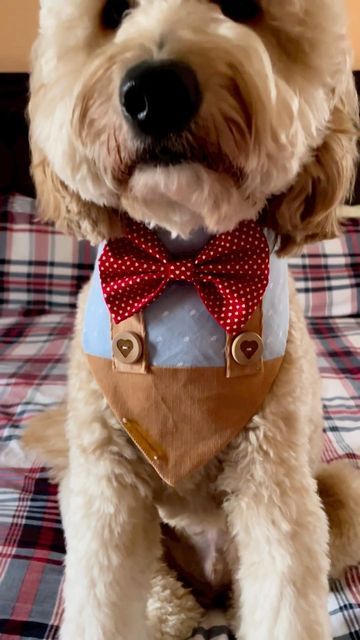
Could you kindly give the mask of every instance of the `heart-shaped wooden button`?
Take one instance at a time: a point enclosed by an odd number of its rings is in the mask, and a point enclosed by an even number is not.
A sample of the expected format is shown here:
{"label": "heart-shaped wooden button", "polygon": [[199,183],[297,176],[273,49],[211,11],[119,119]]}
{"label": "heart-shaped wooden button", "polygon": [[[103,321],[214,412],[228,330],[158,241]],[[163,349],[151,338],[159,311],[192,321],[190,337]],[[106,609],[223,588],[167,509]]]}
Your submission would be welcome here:
{"label": "heart-shaped wooden button", "polygon": [[241,334],[234,339],[231,350],[234,360],[241,365],[251,365],[260,362],[264,351],[262,338],[256,333],[249,332]]}
{"label": "heart-shaped wooden button", "polygon": [[123,364],[134,364],[138,362],[142,356],[143,350],[142,342],[140,338],[137,334],[130,332],[123,332],[125,333],[120,333],[114,337],[113,344],[113,354],[116,359]]}
{"label": "heart-shaped wooden button", "polygon": [[240,347],[242,352],[248,360],[252,360],[251,359],[255,354],[259,347],[258,342],[254,340],[245,340],[241,343]]}
{"label": "heart-shaped wooden button", "polygon": [[120,339],[117,343],[118,348],[124,357],[126,359],[127,359],[133,350],[134,348],[133,342],[131,340],[127,340]]}

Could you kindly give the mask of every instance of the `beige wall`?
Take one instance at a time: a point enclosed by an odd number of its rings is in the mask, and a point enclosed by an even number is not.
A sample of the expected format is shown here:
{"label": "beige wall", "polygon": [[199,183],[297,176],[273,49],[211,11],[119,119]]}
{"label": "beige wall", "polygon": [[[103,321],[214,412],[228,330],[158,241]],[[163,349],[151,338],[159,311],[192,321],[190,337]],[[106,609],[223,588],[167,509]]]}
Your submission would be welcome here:
{"label": "beige wall", "polygon": [[28,68],[28,60],[31,44],[35,36],[37,28],[38,0],[0,0],[0,71],[26,71]]}
{"label": "beige wall", "polygon": [[349,9],[350,19],[350,30],[352,38],[355,54],[355,68],[360,69],[360,0],[346,0]]}
{"label": "beige wall", "polygon": [[[31,43],[36,32],[38,0],[0,0],[0,71],[24,71],[28,69],[28,59]],[[355,53],[356,68],[360,68],[360,0],[346,0],[350,14],[350,29],[354,45]]]}

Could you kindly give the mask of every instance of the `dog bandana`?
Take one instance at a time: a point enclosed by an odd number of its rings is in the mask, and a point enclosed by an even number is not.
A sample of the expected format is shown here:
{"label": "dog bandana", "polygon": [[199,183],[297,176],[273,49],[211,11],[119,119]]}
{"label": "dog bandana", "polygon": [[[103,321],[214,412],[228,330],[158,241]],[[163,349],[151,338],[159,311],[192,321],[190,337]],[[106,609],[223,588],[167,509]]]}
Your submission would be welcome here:
{"label": "dog bandana", "polygon": [[[289,322],[287,264],[269,250],[273,243],[255,223],[243,222],[237,229],[241,250],[210,253],[227,234],[212,237],[201,228],[186,240],[174,238],[164,230],[149,231],[145,226],[130,223],[131,231],[124,237],[100,249],[87,300],[83,328],[83,346],[90,367],[100,388],[117,418],[120,429],[124,429],[161,477],[170,485],[178,484],[184,477],[206,463],[236,437],[261,407],[278,374],[286,346]],[[216,318],[210,312],[208,293],[221,296],[221,291],[211,281],[211,287],[201,278],[204,273],[224,285],[226,300],[219,298],[221,306],[246,304],[246,294],[254,290],[255,309],[253,313],[237,316],[227,332],[220,323],[222,310]],[[254,261],[254,252],[249,241],[250,229],[254,244],[259,241],[261,248],[248,283],[257,282],[259,286],[247,286],[246,279],[250,261]],[[115,295],[117,285],[127,279],[133,281],[120,289],[120,295]],[[141,282],[146,287],[138,295],[133,287]],[[138,311],[130,316],[126,305],[136,305]],[[141,230],[141,237],[149,239],[150,244],[138,245]],[[194,270],[199,273],[198,287],[194,282]],[[127,269],[127,260],[133,262],[131,273]],[[175,277],[168,278],[169,270],[175,271]],[[179,280],[176,271],[187,274]],[[206,292],[204,300],[198,291]],[[224,317],[232,322],[229,314]]]}
{"label": "dog bandana", "polygon": [[269,280],[269,250],[267,241],[259,225],[251,221],[242,222],[234,231],[221,234],[211,239],[195,257],[184,257],[177,259],[170,255],[155,233],[145,226],[129,220],[125,237],[108,243],[101,256],[99,265],[103,294],[110,312],[116,324],[134,315],[162,294],[169,283],[182,281],[192,284],[196,289],[206,308],[224,330],[231,335],[239,333],[261,302]]}

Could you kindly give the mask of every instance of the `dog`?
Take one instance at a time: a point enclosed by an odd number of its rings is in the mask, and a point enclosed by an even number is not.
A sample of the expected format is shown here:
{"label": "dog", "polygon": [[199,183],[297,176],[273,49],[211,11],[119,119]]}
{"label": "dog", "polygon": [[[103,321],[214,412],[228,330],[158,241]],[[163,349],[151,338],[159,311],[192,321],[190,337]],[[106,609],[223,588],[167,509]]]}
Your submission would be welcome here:
{"label": "dog", "polygon": [[[253,230],[258,236],[265,262],[268,250],[275,261],[308,243],[339,233],[338,209],[352,189],[357,152],[358,104],[353,81],[344,7],[340,0],[146,0],[128,4],[127,0],[41,0],[40,32],[33,49],[30,106],[32,166],[42,216],[66,232],[103,246],[112,260],[130,227],[134,244],[143,232],[151,244],[165,238],[171,251],[177,241],[184,248],[201,228],[210,242],[226,238],[232,247],[235,229]],[[70,358],[66,405],[34,422],[25,433],[24,444],[45,460],[60,483],[60,500],[67,547],[61,640],[144,640],[150,638],[184,638],[202,618],[206,608],[227,607],[229,624],[238,640],[329,640],[331,633],[327,610],[328,576],[339,576],[346,566],[359,561],[360,517],[360,482],[358,472],[343,462],[322,466],[320,462],[323,424],[316,357],[290,280],[285,349],[279,355],[276,373],[255,403],[240,418],[240,408],[256,394],[250,380],[267,370],[258,358],[247,378],[236,368],[235,376],[243,395],[238,403],[239,421],[213,449],[208,444],[205,424],[201,442],[184,418],[191,381],[176,389],[178,415],[168,413],[169,424],[180,416],[191,445],[184,449],[180,425],[175,446],[144,436],[142,421],[121,420],[117,403],[128,402],[129,411],[141,404],[143,420],[152,419],[157,430],[158,397],[137,394],[138,385],[145,390],[153,372],[125,372],[96,368],[83,343],[84,324],[105,304],[102,298],[89,313],[89,284],[81,294]],[[117,340],[118,358],[113,367],[139,347],[131,326],[129,339]],[[246,325],[248,358],[261,347],[259,325]],[[114,377],[127,383],[126,391],[105,391]],[[260,274],[267,287],[270,277],[261,266]],[[158,413],[158,422],[166,435],[166,420]],[[160,381],[160,392],[168,382],[166,374]],[[287,304],[286,284],[282,299]]]}

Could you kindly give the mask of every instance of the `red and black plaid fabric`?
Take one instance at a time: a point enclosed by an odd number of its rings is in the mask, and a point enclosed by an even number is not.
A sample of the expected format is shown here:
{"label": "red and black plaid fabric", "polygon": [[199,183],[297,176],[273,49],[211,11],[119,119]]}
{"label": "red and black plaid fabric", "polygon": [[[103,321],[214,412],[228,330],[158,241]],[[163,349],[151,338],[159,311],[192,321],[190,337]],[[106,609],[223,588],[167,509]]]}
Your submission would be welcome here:
{"label": "red and black plaid fabric", "polygon": [[338,238],[309,246],[302,256],[291,260],[292,271],[296,281],[298,292],[302,301],[306,317],[311,318],[360,316],[360,220],[355,218],[346,220],[343,225],[343,234]]}
{"label": "red and black plaid fabric", "polygon": [[[68,348],[73,326],[76,289],[91,271],[92,253],[85,245],[79,254],[78,245],[71,240],[63,239],[47,226],[46,233],[53,238],[42,236],[54,263],[51,268],[53,273],[46,285],[61,283],[62,296],[54,297],[48,292],[39,297],[33,286],[37,279],[33,258],[29,270],[36,276],[18,280],[18,306],[8,284],[5,303],[0,308],[0,601],[0,639],[57,639],[61,615],[61,588],[63,573],[64,544],[55,486],[49,483],[47,472],[36,466],[19,445],[20,432],[29,417],[61,402],[64,396]],[[355,313],[313,317],[309,321],[309,327],[316,344],[323,383],[323,396],[326,431],[324,458],[328,461],[338,458],[348,458],[351,463],[358,464],[360,456],[360,312]],[[329,604],[334,639],[339,640],[360,640],[360,570],[355,567],[348,570],[344,580],[332,582]],[[13,225],[17,214],[23,229],[18,246],[37,246],[36,225],[33,220],[33,202],[22,198],[13,197],[1,201],[0,219],[10,221],[7,225],[3,224],[0,239],[7,274],[15,273],[10,263],[19,260],[19,253],[14,251],[15,243],[11,242],[9,224]],[[304,299],[305,308],[318,308],[317,291],[311,288],[312,280],[300,281],[299,275],[311,258],[305,256],[303,266],[296,260],[295,266],[298,288],[312,300]],[[209,630],[197,629],[196,638],[219,640],[232,635],[221,626]],[[344,241],[357,244],[360,233],[360,222],[353,222],[347,229],[357,237]],[[334,285],[330,279],[323,283],[319,277],[315,289],[320,285],[328,291]],[[328,264],[328,273],[332,269],[329,257],[322,256],[320,262]],[[63,242],[61,253],[54,246],[55,238]],[[69,278],[68,286],[59,276],[60,272]],[[68,306],[62,306],[66,289],[68,297]],[[42,252],[40,269],[48,258]],[[27,274],[26,263],[22,261],[22,273]],[[21,249],[23,259],[31,254]],[[353,281],[352,273],[349,277],[350,289]],[[56,262],[60,255],[60,271]],[[328,249],[326,244],[321,246],[324,252]],[[46,228],[40,225],[40,234]]]}
{"label": "red and black plaid fabric", "polygon": [[82,285],[88,278],[95,256],[95,250],[86,242],[77,243],[47,225],[40,222],[35,213],[35,201],[21,196],[7,198],[0,195],[0,280],[1,284],[0,297],[0,305],[3,309],[37,313],[52,311],[67,311],[71,308],[75,308],[77,294]]}

